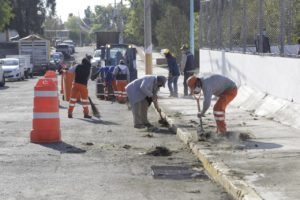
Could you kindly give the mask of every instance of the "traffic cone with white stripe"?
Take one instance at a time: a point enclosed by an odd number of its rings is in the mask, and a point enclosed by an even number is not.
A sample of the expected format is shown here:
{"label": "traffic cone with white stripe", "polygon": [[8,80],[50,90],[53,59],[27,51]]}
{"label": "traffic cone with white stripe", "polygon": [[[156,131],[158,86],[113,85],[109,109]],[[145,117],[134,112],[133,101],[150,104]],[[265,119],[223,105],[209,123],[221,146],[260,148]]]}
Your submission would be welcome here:
{"label": "traffic cone with white stripe", "polygon": [[49,70],[45,73],[45,76],[44,74],[45,79],[49,79],[53,80],[57,87],[58,87],[58,81],[57,76],[55,71]]}
{"label": "traffic cone with white stripe", "polygon": [[[49,80],[49,79],[53,81],[55,84],[57,88],[57,92],[58,90],[58,80],[56,72],[51,70],[50,70],[46,71],[46,72],[44,76],[44,78]],[[58,94],[59,96],[59,93]],[[59,103],[60,105],[60,102]]]}
{"label": "traffic cone with white stripe", "polygon": [[31,142],[38,143],[44,143],[59,142],[61,139],[61,135],[59,113],[59,108],[58,93],[57,86],[53,80],[50,79],[40,78],[34,88],[34,97],[33,120],[33,124],[32,122],[33,127],[30,136]]}

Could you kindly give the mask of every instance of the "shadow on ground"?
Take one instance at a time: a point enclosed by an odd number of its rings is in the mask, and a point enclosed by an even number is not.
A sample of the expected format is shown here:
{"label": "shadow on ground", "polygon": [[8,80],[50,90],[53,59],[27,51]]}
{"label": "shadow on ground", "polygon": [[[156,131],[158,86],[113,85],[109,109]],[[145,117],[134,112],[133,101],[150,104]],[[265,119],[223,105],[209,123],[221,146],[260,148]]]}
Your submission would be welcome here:
{"label": "shadow on ground", "polygon": [[246,149],[274,149],[283,147],[282,145],[274,143],[256,142],[258,141],[248,141],[243,143],[246,145]]}
{"label": "shadow on ground", "polygon": [[9,88],[8,86],[2,86],[4,87],[0,87],[0,90],[5,90]]}
{"label": "shadow on ground", "polygon": [[84,153],[87,151],[82,149],[66,143],[64,142],[56,142],[58,143],[44,144],[39,144],[42,146],[56,150],[60,152],[61,153],[72,153],[77,154]]}
{"label": "shadow on ground", "polygon": [[80,120],[95,124],[110,125],[121,125],[119,124],[114,122],[106,121],[99,119],[93,119],[95,118],[90,119],[78,118]]}

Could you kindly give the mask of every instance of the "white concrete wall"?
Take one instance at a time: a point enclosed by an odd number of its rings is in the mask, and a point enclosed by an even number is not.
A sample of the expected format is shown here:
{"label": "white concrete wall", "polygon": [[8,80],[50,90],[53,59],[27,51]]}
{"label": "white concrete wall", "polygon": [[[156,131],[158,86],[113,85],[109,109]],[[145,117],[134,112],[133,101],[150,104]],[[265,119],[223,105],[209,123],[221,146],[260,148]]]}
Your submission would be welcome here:
{"label": "white concrete wall", "polygon": [[218,51],[204,50],[200,50],[200,72],[202,73],[211,72],[225,75],[236,81],[239,86],[246,85],[252,88],[269,95],[290,101],[296,102],[300,105],[300,59],[294,58],[290,58],[254,55],[242,54]]}
{"label": "white concrete wall", "polygon": [[246,110],[253,112],[259,116],[263,116],[293,127],[300,129],[300,59],[253,55],[242,54],[217,51],[201,50],[200,53],[200,73],[213,73],[222,74],[234,80],[239,87],[238,96],[233,100],[232,104]]}

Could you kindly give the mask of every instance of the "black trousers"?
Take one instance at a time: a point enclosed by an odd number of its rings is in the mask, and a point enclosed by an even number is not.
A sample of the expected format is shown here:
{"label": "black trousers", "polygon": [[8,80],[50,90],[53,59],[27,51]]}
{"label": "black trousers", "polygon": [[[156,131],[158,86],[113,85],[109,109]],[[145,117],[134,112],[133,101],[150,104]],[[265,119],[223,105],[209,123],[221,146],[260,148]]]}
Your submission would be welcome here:
{"label": "black trousers", "polygon": [[183,81],[184,89],[184,95],[187,96],[188,94],[188,87],[186,82],[188,78],[194,74],[193,72],[184,72],[184,83]]}

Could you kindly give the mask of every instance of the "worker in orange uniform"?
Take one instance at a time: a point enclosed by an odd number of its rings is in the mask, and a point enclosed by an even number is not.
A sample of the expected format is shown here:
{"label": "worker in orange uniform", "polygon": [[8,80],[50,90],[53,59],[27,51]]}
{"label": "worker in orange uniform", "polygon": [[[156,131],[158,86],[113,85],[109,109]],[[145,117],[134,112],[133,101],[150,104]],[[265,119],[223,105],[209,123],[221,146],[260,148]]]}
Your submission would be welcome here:
{"label": "worker in orange uniform", "polygon": [[128,68],[125,64],[124,60],[120,60],[119,65],[117,65],[114,69],[113,74],[116,80],[116,91],[114,91],[115,93],[116,98],[119,103],[126,103],[127,101],[127,94],[125,89],[126,85],[130,82],[130,73]]}
{"label": "worker in orange uniform", "polygon": [[227,132],[225,120],[225,110],[228,104],[234,99],[237,94],[237,86],[233,81],[228,78],[221,75],[211,75],[204,77],[197,76],[193,75],[187,79],[187,84],[195,98],[198,102],[200,99],[200,94],[202,89],[204,98],[202,110],[197,114],[198,118],[205,116],[205,113],[208,109],[211,103],[212,94],[213,95],[219,98],[213,108],[214,117],[216,121],[217,127],[217,133],[224,136]]}
{"label": "worker in orange uniform", "polygon": [[88,107],[89,103],[88,96],[88,90],[87,85],[90,74],[91,66],[90,59],[91,58],[87,56],[87,57],[82,59],[82,63],[76,66],[73,70],[75,72],[75,76],[71,91],[71,95],[69,103],[68,116],[68,118],[73,118],[72,114],[78,97],[81,97],[82,107],[83,105],[84,118],[93,118],[89,115],[89,111]]}

